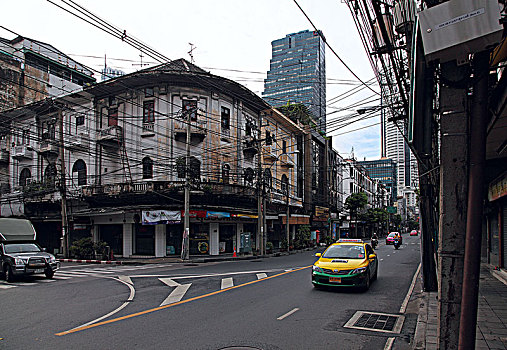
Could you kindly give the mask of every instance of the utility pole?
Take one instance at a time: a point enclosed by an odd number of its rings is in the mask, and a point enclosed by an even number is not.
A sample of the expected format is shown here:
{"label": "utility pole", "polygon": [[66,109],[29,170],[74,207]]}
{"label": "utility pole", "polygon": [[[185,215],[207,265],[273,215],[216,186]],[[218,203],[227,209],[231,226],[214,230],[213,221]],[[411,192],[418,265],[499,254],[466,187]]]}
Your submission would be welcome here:
{"label": "utility pole", "polygon": [[[264,179],[262,171],[262,150],[260,138],[260,126],[259,128],[259,137],[257,141],[258,154],[257,158],[258,168],[258,179],[257,183],[258,191],[258,240],[257,244],[260,256],[264,255],[264,212],[265,208],[264,197]],[[261,125],[262,121],[263,120],[259,119],[259,125]]]}
{"label": "utility pole", "polygon": [[64,151],[64,122],[63,118],[62,109],[60,108],[58,112],[59,124],[59,154],[61,163],[60,172],[60,184],[61,206],[61,216],[62,234],[61,241],[62,251],[65,258],[69,257],[69,236],[68,227],[67,212],[66,189],[66,183]]}
{"label": "utility pole", "polygon": [[183,111],[187,113],[186,140],[186,148],[185,171],[185,177],[184,200],[184,222],[183,243],[181,257],[184,260],[189,260],[189,243],[190,221],[190,215],[189,211],[190,203],[190,182],[189,178],[190,172],[190,150],[191,134],[190,136],[191,128],[191,118],[192,110]]}
{"label": "utility pole", "polygon": [[286,218],[286,228],[287,246],[287,252],[290,252],[290,226],[289,222],[290,208],[290,200],[289,183],[287,183],[287,187],[286,189],[287,195],[287,199]]}

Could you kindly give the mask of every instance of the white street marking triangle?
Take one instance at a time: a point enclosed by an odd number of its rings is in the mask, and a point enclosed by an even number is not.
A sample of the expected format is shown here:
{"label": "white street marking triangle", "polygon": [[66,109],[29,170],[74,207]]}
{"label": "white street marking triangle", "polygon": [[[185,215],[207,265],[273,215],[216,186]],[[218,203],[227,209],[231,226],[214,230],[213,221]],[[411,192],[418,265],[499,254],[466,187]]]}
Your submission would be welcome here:
{"label": "white street marking triangle", "polygon": [[191,282],[190,284],[178,285],[160,305],[161,306],[162,306],[174,303],[180,301],[186,293],[190,286],[191,286]]}
{"label": "white street marking triangle", "polygon": [[225,289],[234,286],[233,280],[232,276],[231,278],[223,278],[221,281],[221,289]]}
{"label": "white street marking triangle", "polygon": [[170,278],[159,278],[159,280],[170,287],[175,287],[181,285]]}
{"label": "white street marking triangle", "polygon": [[256,274],[256,275],[258,279],[262,279],[267,277],[267,274],[265,273],[260,273]]}

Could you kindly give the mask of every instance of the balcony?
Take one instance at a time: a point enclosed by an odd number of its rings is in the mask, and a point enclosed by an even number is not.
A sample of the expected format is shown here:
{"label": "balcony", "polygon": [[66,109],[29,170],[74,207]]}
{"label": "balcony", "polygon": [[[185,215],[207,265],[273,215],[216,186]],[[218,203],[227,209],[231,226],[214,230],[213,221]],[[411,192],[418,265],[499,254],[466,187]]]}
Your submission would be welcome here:
{"label": "balcony", "polygon": [[254,137],[247,135],[249,136],[243,136],[243,139],[242,137],[244,147],[243,148],[243,152],[246,157],[252,157],[256,154],[258,153],[257,143]]}
{"label": "balcony", "polygon": [[231,143],[229,142],[231,142],[230,132],[231,134],[230,129],[226,129],[222,128],[221,130],[221,134],[220,136],[222,141]]}
{"label": "balcony", "polygon": [[40,142],[40,143],[38,151],[39,153],[47,155],[48,154],[53,154],[58,155],[59,153],[59,147],[56,141],[54,140],[44,140]]}
{"label": "balcony", "polygon": [[66,148],[70,150],[87,150],[89,147],[90,140],[89,138],[89,134],[85,133],[81,133],[77,135],[68,140],[67,145],[66,143]]}
{"label": "balcony", "polygon": [[142,126],[142,130],[141,137],[148,137],[155,136],[155,131],[154,124],[153,122],[145,123],[143,122]]}
{"label": "balcony", "polygon": [[[202,142],[207,134],[206,121],[191,121],[190,129],[191,139],[198,140],[198,142]],[[174,121],[174,128],[175,138],[182,139],[184,140],[186,138],[187,130],[187,123],[183,121]]]}
{"label": "balcony", "polygon": [[0,163],[4,164],[8,164],[9,162],[9,158],[10,154],[8,150],[6,149],[1,149],[0,152]]}
{"label": "balcony", "polygon": [[293,158],[288,154],[282,154],[279,159],[282,167],[291,168],[293,168],[295,164]]}
{"label": "balcony", "polygon": [[276,160],[278,157],[276,153],[275,148],[273,145],[264,145],[263,148],[263,157],[266,159]]}
{"label": "balcony", "polygon": [[28,159],[33,159],[33,151],[28,149],[30,148],[30,147],[26,145],[18,145],[20,146],[15,146],[11,148],[11,154],[12,158],[19,160]]}
{"label": "balcony", "polygon": [[100,130],[97,138],[97,142],[106,147],[119,147],[123,141],[123,131],[121,127],[116,125],[112,125],[114,126],[109,126]]}

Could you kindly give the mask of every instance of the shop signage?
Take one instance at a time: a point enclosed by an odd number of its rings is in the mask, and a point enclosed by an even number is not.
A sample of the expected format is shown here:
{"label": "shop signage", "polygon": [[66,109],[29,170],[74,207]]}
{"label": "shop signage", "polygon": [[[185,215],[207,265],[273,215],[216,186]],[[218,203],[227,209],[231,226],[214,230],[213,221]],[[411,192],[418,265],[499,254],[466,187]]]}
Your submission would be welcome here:
{"label": "shop signage", "polygon": [[258,215],[246,214],[232,214],[230,215],[231,217],[246,218],[257,219],[258,217]]}
{"label": "shop signage", "polygon": [[230,213],[225,212],[221,212],[207,211],[206,216],[206,218],[217,219],[224,218],[228,218],[230,217]]}
{"label": "shop signage", "polygon": [[502,176],[491,183],[488,187],[488,197],[489,201],[493,201],[505,196],[507,196],[507,174],[503,174]]}
{"label": "shop signage", "polygon": [[155,210],[151,210],[149,211],[142,211],[142,224],[145,225],[168,224],[173,224],[181,222],[181,211]]}
{"label": "shop signage", "polygon": [[387,208],[387,212],[391,214],[396,214],[397,212],[397,208],[393,206],[388,206]]}
{"label": "shop signage", "polygon": [[[204,210],[190,210],[189,213],[189,217],[192,218],[206,218],[206,216],[207,212]],[[184,217],[184,210],[182,210],[181,213],[181,217]]]}
{"label": "shop signage", "polygon": [[329,216],[329,208],[317,206],[315,208],[315,216],[323,218],[328,218]]}

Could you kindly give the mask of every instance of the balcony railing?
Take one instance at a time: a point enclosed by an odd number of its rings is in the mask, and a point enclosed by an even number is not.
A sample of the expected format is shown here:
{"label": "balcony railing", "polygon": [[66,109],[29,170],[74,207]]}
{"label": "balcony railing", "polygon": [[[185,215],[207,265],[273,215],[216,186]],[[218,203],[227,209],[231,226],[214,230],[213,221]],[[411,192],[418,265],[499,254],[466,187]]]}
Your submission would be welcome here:
{"label": "balcony railing", "polygon": [[[207,125],[206,121],[191,121],[190,128],[191,137],[199,139],[201,141],[206,137],[207,133]],[[187,122],[181,121],[174,121],[174,130],[176,137],[181,137],[187,134]]]}
{"label": "balcony railing", "polygon": [[294,161],[290,155],[286,154],[282,154],[279,159],[282,167],[283,166],[289,168],[293,168],[295,164]]}
{"label": "balcony railing", "polygon": [[19,160],[24,159],[33,159],[33,151],[29,150],[29,146],[25,145],[20,145],[18,146],[13,146],[11,150],[11,157]]}
{"label": "balcony railing", "polygon": [[97,142],[98,142],[105,146],[119,146],[123,140],[123,132],[122,127],[115,125],[101,129],[103,130],[100,130],[97,138]]}
{"label": "balcony railing", "polygon": [[89,134],[85,133],[81,133],[69,139],[66,145],[67,148],[71,150],[85,150],[89,148],[90,139],[89,138]]}
{"label": "balcony railing", "polygon": [[278,158],[275,149],[272,145],[264,145],[263,148],[263,154],[264,158],[274,160]]}
{"label": "balcony railing", "polygon": [[59,147],[56,141],[54,140],[42,140],[40,143],[39,148],[39,152],[43,154],[47,154],[49,153],[54,154],[58,154],[59,152]]}

